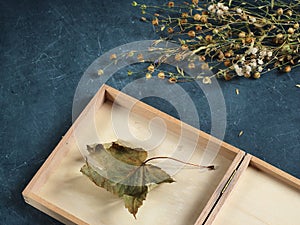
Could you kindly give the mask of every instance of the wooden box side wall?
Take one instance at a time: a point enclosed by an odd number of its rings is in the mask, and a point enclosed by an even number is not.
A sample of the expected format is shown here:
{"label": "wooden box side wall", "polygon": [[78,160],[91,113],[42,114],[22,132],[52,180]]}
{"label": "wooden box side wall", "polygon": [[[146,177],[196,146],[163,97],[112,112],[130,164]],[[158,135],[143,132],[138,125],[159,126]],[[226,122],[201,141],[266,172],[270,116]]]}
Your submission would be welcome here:
{"label": "wooden box side wall", "polygon": [[[82,120],[91,108],[96,106],[99,107],[102,105],[105,99],[105,87],[102,87],[92,99],[85,108],[79,116],[71,127],[63,137],[62,139],[49,156],[37,172],[23,191],[22,195],[25,201],[26,202],[31,205],[45,213],[51,216],[64,223],[71,224],[87,224],[82,221],[76,217],[72,216],[68,213],[63,210],[58,208],[54,206],[49,202],[41,198],[36,194],[38,191],[48,178],[53,170],[59,165],[61,161],[68,153],[68,148],[63,148],[61,147],[66,144],[68,140],[73,134],[74,130],[79,122]],[[60,150],[64,149],[64,151]]]}
{"label": "wooden box side wall", "polygon": [[58,207],[57,207],[39,196],[33,193],[28,194],[30,195],[24,196],[25,200],[27,203],[43,212],[59,221],[65,224],[80,225],[87,225],[89,224],[81,220],[75,216]]}
{"label": "wooden box side wall", "polygon": [[279,169],[260,159],[254,156],[253,155],[250,162],[250,166],[252,166],[277,179],[288,185],[300,190],[300,179],[298,179],[295,177]]}

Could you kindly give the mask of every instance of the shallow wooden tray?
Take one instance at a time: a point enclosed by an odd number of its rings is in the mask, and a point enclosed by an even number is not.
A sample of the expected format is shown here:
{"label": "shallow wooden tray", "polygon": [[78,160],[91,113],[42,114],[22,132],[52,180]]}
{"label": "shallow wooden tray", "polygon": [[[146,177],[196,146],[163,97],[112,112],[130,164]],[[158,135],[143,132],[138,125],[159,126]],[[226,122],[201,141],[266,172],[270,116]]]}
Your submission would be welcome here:
{"label": "shallow wooden tray", "polygon": [[[282,172],[234,147],[217,139],[135,99],[104,84],[75,122],[25,189],[23,195],[26,202],[64,223],[69,224],[87,224],[116,225],[121,223],[127,225],[144,224],[171,225],[208,224],[222,224],[223,216],[227,217],[227,211],[235,210],[235,203],[230,204],[235,195],[235,190],[248,191],[239,187],[245,177],[257,177],[253,172],[257,168],[265,174],[271,174],[273,183],[269,181],[268,186],[282,184],[296,197],[294,201],[297,207],[299,203],[299,180]],[[146,149],[153,144],[153,140],[160,140],[159,144],[148,154],[153,155],[174,155],[174,153],[190,155],[188,160],[195,163],[208,162],[212,159],[217,168],[213,171],[203,171],[185,166],[173,176],[176,182],[172,184],[163,184],[149,193],[145,202],[138,212],[137,219],[133,218],[124,207],[122,201],[107,192],[96,186],[80,173],[80,168],[84,163],[83,150],[86,144],[109,142],[118,139],[125,140],[134,144],[134,139],[128,133],[121,122],[122,118],[128,118],[128,126],[132,135],[139,139],[146,139],[150,136],[149,142],[145,141],[142,147]],[[175,165],[171,164],[165,163],[160,166],[167,170]],[[194,149],[194,143],[195,137],[197,141],[195,151],[191,153],[190,149]],[[295,215],[291,220],[300,218]],[[166,129],[161,128],[162,121]],[[280,195],[289,195],[283,191]],[[269,194],[271,201],[274,195]],[[243,218],[242,214],[238,215]],[[289,210],[293,214],[293,210]]]}

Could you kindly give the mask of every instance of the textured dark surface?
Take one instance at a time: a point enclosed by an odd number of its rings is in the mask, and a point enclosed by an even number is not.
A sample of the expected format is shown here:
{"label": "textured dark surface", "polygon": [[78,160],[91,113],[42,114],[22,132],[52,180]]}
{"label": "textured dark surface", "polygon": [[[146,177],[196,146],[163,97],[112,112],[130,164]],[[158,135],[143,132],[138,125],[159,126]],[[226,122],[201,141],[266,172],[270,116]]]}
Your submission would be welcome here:
{"label": "textured dark surface", "polygon": [[[0,194],[0,224],[60,224],[56,221],[23,202],[21,192],[70,126],[72,122],[72,100],[78,82],[83,73],[92,62],[103,53],[115,47],[129,42],[157,37],[150,26],[140,22],[129,1],[58,1],[22,1],[12,0],[10,1],[0,1],[0,80],[1,111],[0,120],[1,127],[0,134],[1,145]],[[220,81],[226,101],[227,111],[227,125],[225,141],[262,159],[299,178],[300,172],[300,89],[294,86],[300,82],[299,69],[283,75],[271,73],[256,81],[243,79],[226,82]],[[189,93],[197,106],[201,120],[201,129],[210,132],[209,113],[205,99],[194,83],[181,84]],[[149,97],[146,102],[176,117],[176,111],[169,105]],[[128,81],[126,74],[122,73],[109,81],[109,85],[121,89]],[[235,88],[240,89],[240,95],[235,95]],[[240,130],[244,131],[243,136],[237,137]]]}

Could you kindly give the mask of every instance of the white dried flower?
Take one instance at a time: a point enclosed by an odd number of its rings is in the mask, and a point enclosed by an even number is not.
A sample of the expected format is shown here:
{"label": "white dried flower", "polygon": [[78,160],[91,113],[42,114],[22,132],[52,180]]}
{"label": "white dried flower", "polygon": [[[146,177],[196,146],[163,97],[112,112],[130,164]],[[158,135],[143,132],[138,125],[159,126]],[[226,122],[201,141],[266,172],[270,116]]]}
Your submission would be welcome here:
{"label": "white dried flower", "polygon": [[217,15],[220,16],[224,14],[224,13],[225,12],[220,9],[217,10]]}
{"label": "white dried flower", "polygon": [[244,69],[245,67],[245,72],[248,73],[250,73],[252,70],[251,66],[247,65],[245,65]]}
{"label": "white dried flower", "polygon": [[236,11],[238,14],[242,14],[242,9],[241,8],[237,8]]}
{"label": "white dried flower", "polygon": [[215,10],[215,5],[209,5],[208,10],[208,11],[213,12],[211,11]]}
{"label": "white dried flower", "polygon": [[258,53],[258,48],[257,47],[253,47],[251,46],[246,52],[246,54],[251,55],[251,54],[256,55],[257,51]]}
{"label": "white dried flower", "polygon": [[261,58],[265,57],[267,54],[266,50],[264,48],[262,51],[261,50],[259,54]]}
{"label": "white dried flower", "polygon": [[263,70],[262,66],[259,66],[257,69],[258,72],[262,72]]}
{"label": "white dried flower", "polygon": [[272,57],[273,54],[272,51],[268,51],[267,54],[268,57]]}
{"label": "white dried flower", "polygon": [[263,60],[259,59],[258,58],[257,62],[259,65],[263,65],[264,64]]}
{"label": "white dried flower", "polygon": [[252,59],[250,65],[252,68],[255,68],[257,65],[256,59]]}
{"label": "white dried flower", "polygon": [[254,47],[254,49],[253,47],[251,53],[255,55],[258,51],[258,48]]}
{"label": "white dried flower", "polygon": [[242,68],[241,68],[236,64],[234,64],[234,68],[237,75],[239,76],[243,76],[243,73]]}
{"label": "white dried flower", "polygon": [[229,9],[229,7],[225,6],[223,8],[224,11],[228,11]]}
{"label": "white dried flower", "polygon": [[224,5],[224,3],[222,3],[218,2],[220,3],[209,5],[208,7],[208,11],[214,14],[217,14],[217,16],[221,16],[228,12],[229,8],[229,7]]}
{"label": "white dried flower", "polygon": [[223,8],[224,7],[224,3],[220,3],[220,1],[217,5],[218,8]]}

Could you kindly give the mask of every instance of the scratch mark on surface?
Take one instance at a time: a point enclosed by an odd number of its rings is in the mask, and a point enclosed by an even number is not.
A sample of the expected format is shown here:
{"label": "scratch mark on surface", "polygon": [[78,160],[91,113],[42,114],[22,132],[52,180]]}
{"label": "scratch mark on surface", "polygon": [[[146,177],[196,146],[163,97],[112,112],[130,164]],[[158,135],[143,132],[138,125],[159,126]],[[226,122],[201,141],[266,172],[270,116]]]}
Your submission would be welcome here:
{"label": "scratch mark on surface", "polygon": [[37,58],[32,60],[34,64],[35,62],[35,64],[40,61],[42,60],[40,59],[44,56],[46,56],[46,58],[50,58],[53,59],[46,53],[45,52],[53,47],[59,40],[60,39],[58,39],[54,41],[49,44],[43,49],[39,55],[40,56],[34,57]]}
{"label": "scratch mark on surface", "polygon": [[17,19],[16,23],[14,27],[15,28],[19,25],[19,21],[20,21],[22,17],[20,15]]}
{"label": "scratch mark on surface", "polygon": [[[78,29],[75,29],[73,25],[68,20],[64,15],[65,14],[66,14],[71,18],[72,22],[74,22],[76,21],[73,16],[71,12],[70,14],[68,7],[64,6],[57,9],[56,7],[50,4],[50,6],[51,8],[58,18],[60,18],[65,25],[64,27],[66,31],[71,37],[73,36],[69,29],[69,27],[72,31],[74,33],[81,34],[79,35],[84,36]],[[63,13],[58,9],[65,8],[66,13]]]}
{"label": "scratch mark on surface", "polygon": [[278,93],[281,97],[281,99],[285,96],[280,92],[282,91],[279,91],[274,85],[273,90]]}
{"label": "scratch mark on surface", "polygon": [[38,118],[37,118],[35,113],[31,112],[31,114],[33,118],[32,117],[32,122],[36,131],[38,132],[38,136],[41,136],[40,127],[37,123],[38,122],[36,122]]}
{"label": "scratch mark on surface", "polygon": [[291,80],[295,83],[297,83],[291,75],[289,72],[288,74],[287,74],[290,79]]}
{"label": "scratch mark on surface", "polygon": [[278,137],[288,135],[289,136],[294,133],[296,133],[296,131],[294,130],[290,131],[289,131],[277,134],[276,136]]}
{"label": "scratch mark on surface", "polygon": [[[53,56],[49,56],[49,55],[45,53],[41,53],[38,58],[34,61],[31,63],[36,64],[37,64],[37,63],[45,60],[50,59],[53,61],[54,59],[59,57],[61,56],[60,54]],[[45,56],[45,58],[42,57]]]}
{"label": "scratch mark on surface", "polygon": [[[57,11],[57,8],[50,4],[50,6],[53,11],[56,15],[58,17],[61,19],[62,19],[62,20],[65,24],[70,25],[69,23],[64,16],[58,9]],[[71,36],[71,33],[65,25],[64,27],[67,33]],[[59,28],[62,29],[62,28],[63,27]]]}
{"label": "scratch mark on surface", "polygon": [[57,26],[59,26],[59,31],[58,32],[60,38],[61,36],[63,25],[61,23]]}
{"label": "scratch mark on surface", "polygon": [[49,79],[52,80],[57,80],[62,78],[62,79],[66,77],[67,74],[62,74],[60,75]]}
{"label": "scratch mark on surface", "polygon": [[98,44],[100,55],[102,55],[103,54],[102,49],[102,47],[100,42],[99,33],[97,37]]}

